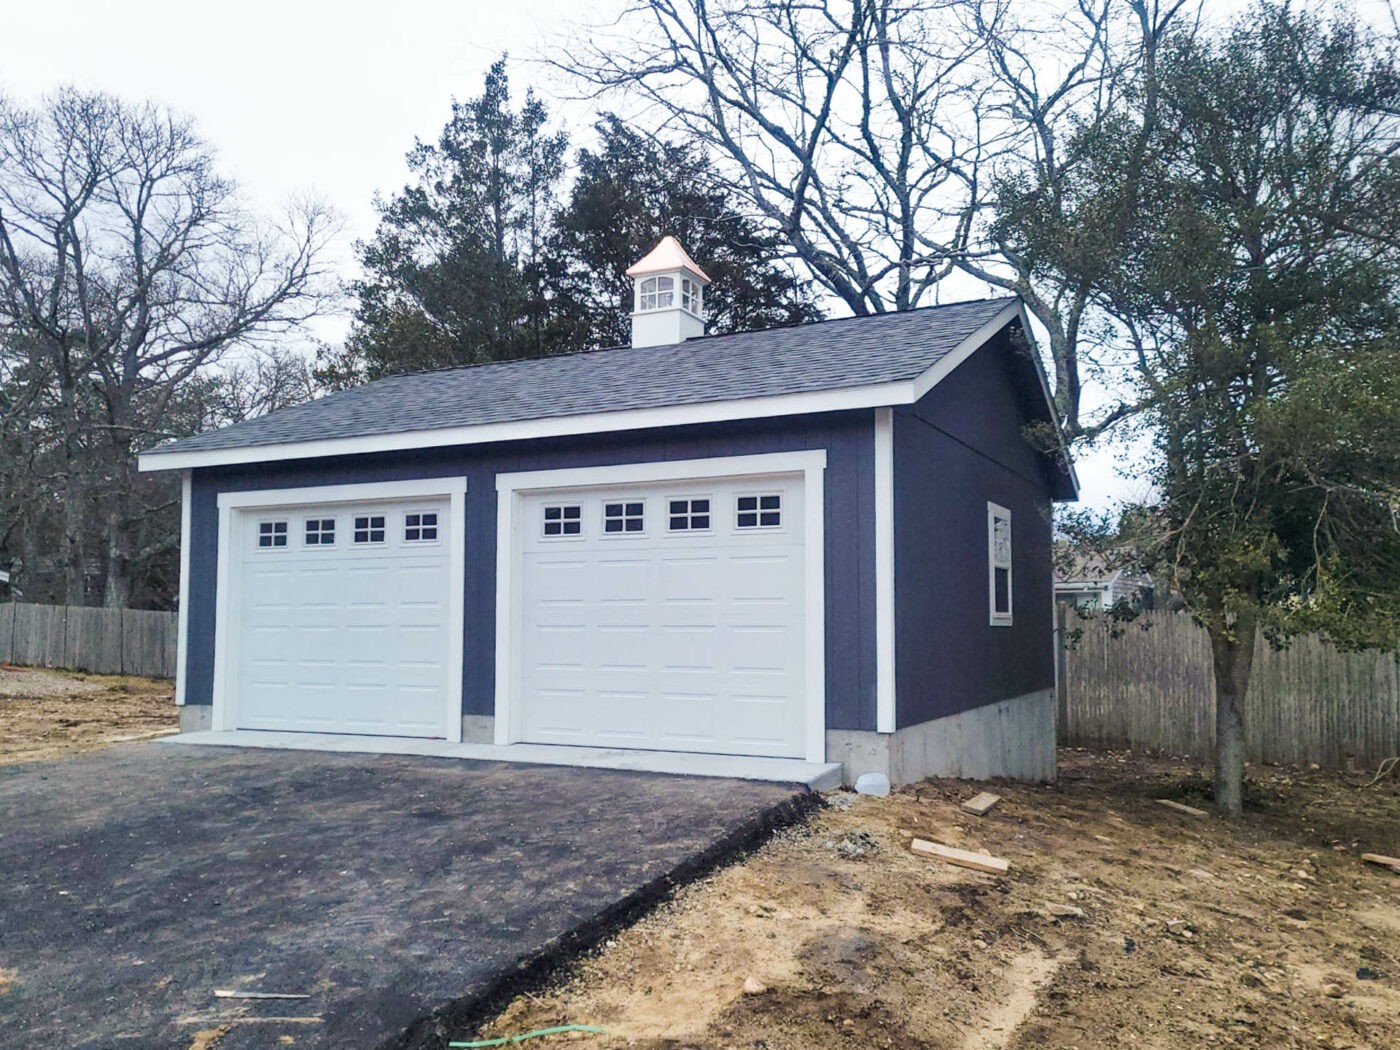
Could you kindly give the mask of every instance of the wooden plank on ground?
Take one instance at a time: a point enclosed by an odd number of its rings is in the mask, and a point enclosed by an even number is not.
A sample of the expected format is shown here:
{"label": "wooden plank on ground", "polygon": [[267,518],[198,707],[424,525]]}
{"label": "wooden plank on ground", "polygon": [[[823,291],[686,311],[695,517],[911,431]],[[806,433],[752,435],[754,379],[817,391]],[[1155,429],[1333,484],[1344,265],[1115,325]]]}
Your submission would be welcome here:
{"label": "wooden plank on ground", "polygon": [[1400,874],[1400,858],[1368,853],[1362,855],[1361,859],[1365,862],[1391,868]]}
{"label": "wooden plank on ground", "polygon": [[275,993],[221,989],[214,992],[216,998],[259,1000],[301,1000],[310,998],[309,994]]}
{"label": "wooden plank on ground", "polygon": [[1180,813],[1198,817],[1204,817],[1208,815],[1206,811],[1193,807],[1168,799],[1157,799],[1157,803]]}
{"label": "wooden plank on ground", "polygon": [[992,874],[1006,874],[1009,868],[1009,862],[1003,859],[959,849],[915,837],[910,847],[913,852],[941,860],[954,865]]}
{"label": "wooden plank on ground", "polygon": [[1001,801],[1001,796],[987,792],[982,792],[962,803],[961,808],[970,813],[980,816],[984,815]]}

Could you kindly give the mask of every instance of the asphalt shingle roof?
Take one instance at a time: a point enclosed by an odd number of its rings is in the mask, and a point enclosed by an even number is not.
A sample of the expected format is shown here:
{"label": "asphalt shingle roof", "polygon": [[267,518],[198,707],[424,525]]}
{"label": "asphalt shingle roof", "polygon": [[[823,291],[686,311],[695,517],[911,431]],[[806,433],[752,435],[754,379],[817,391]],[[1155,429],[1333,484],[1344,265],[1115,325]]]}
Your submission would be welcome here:
{"label": "asphalt shingle roof", "polygon": [[912,379],[925,371],[1014,301],[1005,297],[739,334],[706,337],[668,346],[612,349],[395,376],[152,449],[149,454],[227,449],[409,432],[860,387]]}

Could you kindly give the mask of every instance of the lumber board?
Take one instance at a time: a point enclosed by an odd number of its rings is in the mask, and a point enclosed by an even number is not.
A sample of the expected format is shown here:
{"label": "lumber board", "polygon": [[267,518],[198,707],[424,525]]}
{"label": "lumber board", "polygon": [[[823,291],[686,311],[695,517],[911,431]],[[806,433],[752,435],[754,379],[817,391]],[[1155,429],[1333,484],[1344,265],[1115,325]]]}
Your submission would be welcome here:
{"label": "lumber board", "polygon": [[1208,815],[1206,811],[1193,807],[1168,799],[1158,799],[1157,802],[1161,805],[1178,812],[1197,817],[1204,817]]}
{"label": "lumber board", "polygon": [[1368,853],[1361,856],[1362,861],[1373,864],[1389,867],[1400,874],[1400,858],[1376,854]]}
{"label": "lumber board", "polygon": [[965,811],[980,816],[984,815],[1001,801],[1001,796],[988,792],[982,792],[962,803],[961,808]]}
{"label": "lumber board", "polygon": [[959,849],[915,837],[910,847],[913,852],[941,860],[954,865],[991,874],[1006,874],[1009,868],[1009,862],[1004,859]]}

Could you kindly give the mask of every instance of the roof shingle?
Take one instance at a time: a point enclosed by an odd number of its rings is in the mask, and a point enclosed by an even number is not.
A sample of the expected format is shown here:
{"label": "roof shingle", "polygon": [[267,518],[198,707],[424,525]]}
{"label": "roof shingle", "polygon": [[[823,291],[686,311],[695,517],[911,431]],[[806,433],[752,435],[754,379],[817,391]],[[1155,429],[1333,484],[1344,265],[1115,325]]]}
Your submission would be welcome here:
{"label": "roof shingle", "polygon": [[205,432],[152,449],[147,455],[249,447],[420,431],[871,386],[911,379],[925,371],[1016,300],[1004,297],[738,334],[708,336],[668,346],[627,347],[394,376],[214,431]]}

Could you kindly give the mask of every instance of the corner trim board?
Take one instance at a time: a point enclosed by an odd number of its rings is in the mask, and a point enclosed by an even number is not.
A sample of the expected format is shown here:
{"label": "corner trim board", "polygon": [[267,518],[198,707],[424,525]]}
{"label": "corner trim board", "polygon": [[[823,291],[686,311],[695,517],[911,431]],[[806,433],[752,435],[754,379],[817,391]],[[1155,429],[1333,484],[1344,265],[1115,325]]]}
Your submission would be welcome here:
{"label": "corner trim board", "polygon": [[186,705],[187,681],[187,661],[189,634],[189,596],[192,517],[192,472],[186,469],[181,476],[181,527],[176,668],[175,701],[178,706]]}
{"label": "corner trim board", "polygon": [[238,633],[230,629],[231,610],[236,607],[236,596],[231,592],[235,521],[241,512],[256,509],[307,504],[403,500],[421,497],[448,498],[450,506],[449,591],[447,675],[448,679],[442,738],[451,743],[461,743],[465,633],[465,511],[466,477],[456,476],[396,482],[317,486],[220,493],[217,499],[218,518],[212,711],[212,729],[227,731],[237,729],[236,694],[228,677],[237,663]]}
{"label": "corner trim board", "polygon": [[877,732],[890,733],[895,731],[897,722],[895,680],[896,668],[895,609],[894,479],[893,409],[881,408],[874,413],[874,506],[876,673],[876,713]]}
{"label": "corner trim board", "polygon": [[825,449],[692,460],[651,462],[578,469],[573,468],[498,474],[496,581],[495,706],[494,741],[498,746],[522,742],[523,713],[519,695],[519,632],[521,628],[521,584],[520,503],[525,494],[625,484],[801,474],[804,484],[804,615],[805,645],[804,688],[806,692],[802,745],[806,762],[826,761],[824,472],[828,461]]}

